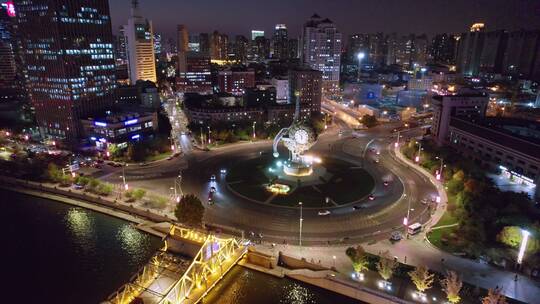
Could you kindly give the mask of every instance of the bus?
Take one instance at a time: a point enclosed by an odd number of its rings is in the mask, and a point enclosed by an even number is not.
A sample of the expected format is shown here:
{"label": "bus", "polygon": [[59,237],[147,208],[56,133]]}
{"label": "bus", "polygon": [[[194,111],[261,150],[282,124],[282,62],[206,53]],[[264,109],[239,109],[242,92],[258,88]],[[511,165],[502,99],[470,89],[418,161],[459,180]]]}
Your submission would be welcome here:
{"label": "bus", "polygon": [[418,222],[408,226],[408,234],[410,235],[414,235],[418,233],[422,230],[422,225]]}

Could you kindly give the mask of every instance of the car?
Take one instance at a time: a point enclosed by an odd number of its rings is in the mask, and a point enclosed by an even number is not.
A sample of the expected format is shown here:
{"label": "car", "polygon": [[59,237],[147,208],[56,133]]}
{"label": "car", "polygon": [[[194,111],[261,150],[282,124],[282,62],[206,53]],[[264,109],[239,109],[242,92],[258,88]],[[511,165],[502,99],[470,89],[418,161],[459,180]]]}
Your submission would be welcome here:
{"label": "car", "polygon": [[384,186],[388,186],[389,185],[389,181],[384,181],[383,184]]}
{"label": "car", "polygon": [[139,166],[146,166],[149,164],[146,162],[143,162],[139,163]]}
{"label": "car", "polygon": [[210,186],[210,191],[211,193],[215,193],[216,192],[216,188],[212,186],[211,188]]}
{"label": "car", "polygon": [[321,216],[326,216],[332,213],[328,210],[322,210],[318,212],[318,215]]}
{"label": "car", "polygon": [[353,210],[355,211],[360,210],[365,208],[365,206],[361,205],[355,205],[354,207],[353,205]]}
{"label": "car", "polygon": [[376,155],[380,155],[380,151],[378,149],[376,152]]}
{"label": "car", "polygon": [[401,232],[397,231],[393,231],[390,236],[390,240],[396,242],[401,240],[402,239],[402,235]]}
{"label": "car", "polygon": [[425,198],[421,200],[421,203],[425,205],[428,204],[428,199]]}
{"label": "car", "polygon": [[171,160],[175,157],[172,156],[170,156],[165,159],[169,161]]}
{"label": "car", "polygon": [[212,181],[216,181],[216,176],[215,175],[211,175],[210,180]]}
{"label": "car", "polygon": [[258,233],[258,235],[257,236],[262,239],[263,237],[263,233]]}
{"label": "car", "polygon": [[84,186],[79,184],[73,184],[73,189],[80,190],[84,188]]}
{"label": "car", "polygon": [[380,162],[379,158],[375,158],[377,159],[374,159],[374,163],[379,163]]}
{"label": "car", "polygon": [[227,173],[227,169],[222,168],[220,171],[221,174],[226,174]]}
{"label": "car", "polygon": [[179,152],[177,152],[173,154],[173,157],[177,157],[181,155],[181,153]]}
{"label": "car", "polygon": [[208,204],[211,204],[209,205],[213,204],[213,193],[211,192],[209,192],[208,197]]}
{"label": "car", "polygon": [[369,200],[373,201],[375,198],[375,196],[373,195],[369,195],[368,198]]}

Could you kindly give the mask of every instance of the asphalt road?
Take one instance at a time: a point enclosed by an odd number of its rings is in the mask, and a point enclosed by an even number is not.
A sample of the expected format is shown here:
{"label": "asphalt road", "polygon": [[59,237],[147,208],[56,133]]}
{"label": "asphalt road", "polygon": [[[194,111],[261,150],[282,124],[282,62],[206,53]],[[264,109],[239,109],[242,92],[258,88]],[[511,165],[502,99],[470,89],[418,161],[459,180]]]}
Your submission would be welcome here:
{"label": "asphalt road", "polygon": [[[367,200],[354,204],[367,207],[356,211],[350,205],[324,209],[331,210],[332,214],[325,216],[318,216],[319,209],[303,209],[302,243],[306,245],[315,244],[355,243],[372,238],[387,238],[392,229],[403,229],[402,223],[410,203],[410,222],[425,221],[429,218],[427,207],[420,203],[421,199],[437,193],[434,186],[423,177],[396,161],[390,149],[396,136],[389,133],[394,126],[385,125],[366,131],[352,131],[344,124],[340,122],[322,135],[312,150],[315,154],[343,159],[363,167],[374,176],[376,183],[374,191],[375,200],[371,201]],[[130,187],[141,187],[165,194],[172,194],[173,178],[182,172],[182,188],[184,193],[193,193],[199,196],[207,209],[205,217],[206,222],[230,226],[257,234],[262,233],[264,240],[279,243],[298,243],[300,210],[251,202],[236,196],[227,189],[224,176],[219,173],[221,168],[227,168],[238,162],[259,156],[260,151],[271,153],[271,141],[232,144],[208,152],[196,151],[182,158],[161,161],[144,166],[133,165],[125,168],[126,176]],[[215,204],[211,205],[206,204],[209,190],[211,185],[210,177],[213,173],[217,178],[215,185],[217,191],[214,196]],[[121,183],[122,169],[116,169],[101,178],[114,183]],[[380,155],[366,149],[367,145],[380,151]],[[383,184],[384,179],[392,181],[387,188]],[[342,136],[338,134],[339,129],[343,129]],[[379,159],[379,163],[374,162],[375,157]]]}

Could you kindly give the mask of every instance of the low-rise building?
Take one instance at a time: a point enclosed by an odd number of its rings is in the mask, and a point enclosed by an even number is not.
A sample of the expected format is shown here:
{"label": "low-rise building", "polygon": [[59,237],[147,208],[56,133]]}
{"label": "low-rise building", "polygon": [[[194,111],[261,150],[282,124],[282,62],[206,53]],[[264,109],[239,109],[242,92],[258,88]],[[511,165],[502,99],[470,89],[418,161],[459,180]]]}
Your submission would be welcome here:
{"label": "low-rise building", "polygon": [[127,146],[127,142],[139,140],[147,136],[152,136],[157,129],[158,123],[157,112],[125,112],[123,113],[108,115],[101,117],[91,117],[81,120],[84,132],[87,139],[99,149],[105,149],[107,145],[111,143],[119,145],[120,147]]}

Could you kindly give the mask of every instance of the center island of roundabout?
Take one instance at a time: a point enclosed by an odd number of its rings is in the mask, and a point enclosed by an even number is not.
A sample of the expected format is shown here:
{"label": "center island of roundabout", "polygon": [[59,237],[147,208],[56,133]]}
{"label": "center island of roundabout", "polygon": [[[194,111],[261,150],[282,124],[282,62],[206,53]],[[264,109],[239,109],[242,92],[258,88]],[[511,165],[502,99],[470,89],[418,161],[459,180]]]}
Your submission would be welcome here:
{"label": "center island of roundabout", "polygon": [[[309,150],[317,143],[317,134],[310,124],[299,119],[299,107],[298,102],[292,125],[288,127],[281,129],[273,140],[272,153],[260,152],[258,157],[238,162],[229,169],[225,181],[229,190],[236,195],[252,202],[268,205],[297,208],[301,201],[304,208],[329,208],[362,202],[373,191],[375,182],[372,176],[363,168],[349,161],[330,156],[320,156],[312,154]],[[281,142],[285,148],[281,155],[279,148]]]}

